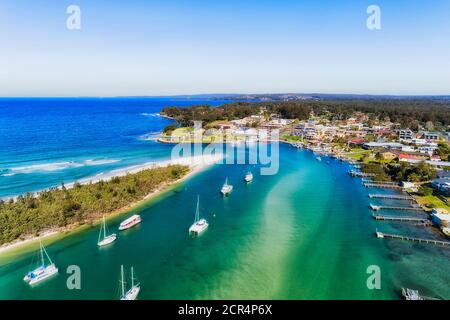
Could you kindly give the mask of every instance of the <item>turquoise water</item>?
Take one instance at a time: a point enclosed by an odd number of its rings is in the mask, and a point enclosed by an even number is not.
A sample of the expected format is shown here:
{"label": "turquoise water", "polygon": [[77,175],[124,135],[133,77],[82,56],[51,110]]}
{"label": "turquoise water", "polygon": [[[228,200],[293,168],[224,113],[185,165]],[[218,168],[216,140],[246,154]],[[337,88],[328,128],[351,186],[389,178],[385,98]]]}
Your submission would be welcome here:
{"label": "turquoise water", "polygon": [[[426,245],[376,238],[373,233],[377,227],[383,231],[439,238],[428,228],[374,221],[371,217],[367,193],[380,190],[364,188],[359,179],[350,178],[347,173],[348,166],[341,162],[325,158],[319,163],[310,151],[299,151],[283,144],[280,148],[280,169],[277,175],[261,176],[256,165],[215,165],[186,181],[147,205],[134,211],[142,215],[143,221],[138,227],[119,234],[118,240],[108,248],[98,249],[96,245],[98,229],[94,228],[77,233],[49,246],[48,251],[60,270],[59,275],[31,289],[21,278],[32,266],[33,254],[22,254],[10,259],[0,261],[0,299],[118,299],[120,265],[133,266],[141,285],[140,299],[372,299],[397,299],[402,286],[420,289],[427,296],[450,299],[450,250]],[[187,231],[193,220],[197,193],[200,197],[201,214],[211,223],[209,229],[198,238],[190,238]],[[81,290],[67,290],[65,269],[73,263],[81,267]],[[367,275],[366,270],[372,264],[381,268],[381,290],[369,290],[366,285]],[[229,198],[221,197],[219,190],[226,176],[235,187]],[[252,170],[256,178],[247,186],[242,179],[248,170]],[[109,230],[117,230],[118,225],[126,215],[109,222]],[[391,212],[390,214],[412,214]]]}

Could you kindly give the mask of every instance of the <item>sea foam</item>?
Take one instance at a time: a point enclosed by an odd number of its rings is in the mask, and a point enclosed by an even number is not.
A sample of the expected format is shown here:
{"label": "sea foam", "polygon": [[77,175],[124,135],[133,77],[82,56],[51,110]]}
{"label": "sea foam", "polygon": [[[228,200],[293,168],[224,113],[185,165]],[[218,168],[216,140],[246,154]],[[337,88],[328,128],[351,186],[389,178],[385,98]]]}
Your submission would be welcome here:
{"label": "sea foam", "polygon": [[59,171],[67,169],[80,167],[87,166],[92,166],[109,164],[114,163],[120,161],[115,159],[99,159],[97,160],[91,159],[83,161],[70,161],[47,163],[39,164],[35,164],[27,166],[20,166],[1,170],[0,176],[12,176],[18,174],[28,174],[36,172],[48,172]]}
{"label": "sea foam", "polygon": [[160,117],[160,114],[158,113],[140,113],[140,115],[150,117]]}

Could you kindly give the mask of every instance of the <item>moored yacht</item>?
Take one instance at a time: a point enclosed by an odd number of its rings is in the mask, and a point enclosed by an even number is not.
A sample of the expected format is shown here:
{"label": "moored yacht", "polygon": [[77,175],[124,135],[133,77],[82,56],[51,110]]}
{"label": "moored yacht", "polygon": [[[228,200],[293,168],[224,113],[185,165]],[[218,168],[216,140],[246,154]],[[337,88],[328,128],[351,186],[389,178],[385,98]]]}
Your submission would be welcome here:
{"label": "moored yacht", "polygon": [[123,221],[120,225],[119,228],[120,231],[128,229],[138,224],[142,221],[140,216],[136,214],[132,216]]}
{"label": "moored yacht", "polygon": [[225,181],[225,182],[221,189],[221,193],[224,195],[227,195],[232,192],[233,188],[233,186],[229,184],[228,183],[227,177]]}
{"label": "moored yacht", "polygon": [[105,217],[103,217],[103,219],[101,227],[97,244],[99,247],[108,245],[115,241],[117,237],[116,234],[114,234],[106,235],[106,226]]}
{"label": "moored yacht", "polygon": [[250,172],[248,172],[245,176],[244,180],[248,183],[252,181],[253,179],[253,174]]}
{"label": "moored yacht", "polygon": [[209,225],[206,219],[200,219],[199,214],[199,197],[198,195],[197,202],[196,212],[195,215],[194,222],[189,229],[189,234],[198,235],[207,229]]}
{"label": "moored yacht", "polygon": [[121,296],[120,300],[136,300],[137,297],[140,291],[140,283],[134,284],[134,270],[132,266],[131,268],[131,288],[127,291],[125,293],[125,289],[126,283],[124,280],[124,274],[123,265],[121,265]]}
{"label": "moored yacht", "polygon": [[[49,256],[47,252],[40,241],[40,249],[41,265],[37,268],[24,276],[24,281],[31,285],[36,284],[58,273],[58,269],[52,261]],[[49,265],[45,265],[44,253],[47,258],[49,262]]]}

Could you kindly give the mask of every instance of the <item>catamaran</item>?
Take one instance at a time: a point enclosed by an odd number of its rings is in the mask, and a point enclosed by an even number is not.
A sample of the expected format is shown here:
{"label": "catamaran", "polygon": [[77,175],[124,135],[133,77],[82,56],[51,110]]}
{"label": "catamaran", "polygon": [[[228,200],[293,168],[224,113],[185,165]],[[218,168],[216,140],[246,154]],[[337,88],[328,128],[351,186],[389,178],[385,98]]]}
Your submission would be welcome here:
{"label": "catamaran", "polygon": [[250,172],[248,172],[245,176],[244,180],[248,183],[252,181],[253,179],[253,174]]}
{"label": "catamaran", "polygon": [[111,234],[107,236],[106,233],[106,226],[105,217],[103,217],[103,220],[100,231],[97,245],[100,247],[103,246],[105,246],[115,241],[117,237],[116,234]]}
{"label": "catamaran", "polygon": [[402,288],[402,294],[406,301],[407,300],[423,300],[423,297],[420,295],[418,290],[414,290],[407,288]]}
{"label": "catamaran", "polygon": [[140,291],[140,283],[134,284],[134,271],[132,266],[131,268],[131,288],[127,291],[125,293],[125,288],[126,284],[124,280],[124,272],[123,265],[121,265],[121,296],[120,300],[136,300],[137,297]]}
{"label": "catamaran", "polygon": [[197,204],[194,222],[189,229],[189,233],[194,235],[198,235],[204,231],[208,228],[208,221],[207,223],[206,219],[200,219],[199,214],[199,195],[197,199]]}
{"label": "catamaran", "polygon": [[128,229],[138,224],[142,221],[140,216],[136,214],[123,221],[120,225],[119,228],[120,231]]}
{"label": "catamaran", "polygon": [[[58,273],[58,269],[52,261],[49,256],[47,252],[40,241],[40,248],[41,266],[30,272],[24,276],[24,281],[31,285],[36,284]],[[46,266],[45,264],[44,253],[47,258],[50,264]]]}
{"label": "catamaran", "polygon": [[225,181],[225,182],[221,189],[221,193],[224,195],[227,195],[232,192],[233,188],[233,186],[228,184],[228,182],[227,177]]}

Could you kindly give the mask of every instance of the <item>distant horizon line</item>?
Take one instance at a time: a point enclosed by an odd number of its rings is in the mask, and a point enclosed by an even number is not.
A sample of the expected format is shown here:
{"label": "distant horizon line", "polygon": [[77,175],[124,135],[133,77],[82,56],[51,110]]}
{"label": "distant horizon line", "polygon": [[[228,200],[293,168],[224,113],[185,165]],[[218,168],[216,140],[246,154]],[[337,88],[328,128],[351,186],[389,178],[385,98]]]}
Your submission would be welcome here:
{"label": "distant horizon line", "polygon": [[280,93],[206,93],[184,94],[154,95],[114,95],[108,96],[98,95],[51,96],[0,96],[0,99],[65,99],[88,98],[99,98],[97,99],[106,98],[178,98],[201,97],[218,98],[222,97],[229,98],[234,96],[238,97],[243,96],[281,96],[285,95],[310,96],[344,96],[367,97],[392,97],[403,98],[401,97],[409,98],[413,97],[424,98],[431,98],[435,97],[444,98],[450,98],[450,93],[446,94],[381,94],[359,93],[320,93],[318,92],[308,93],[282,92]]}

